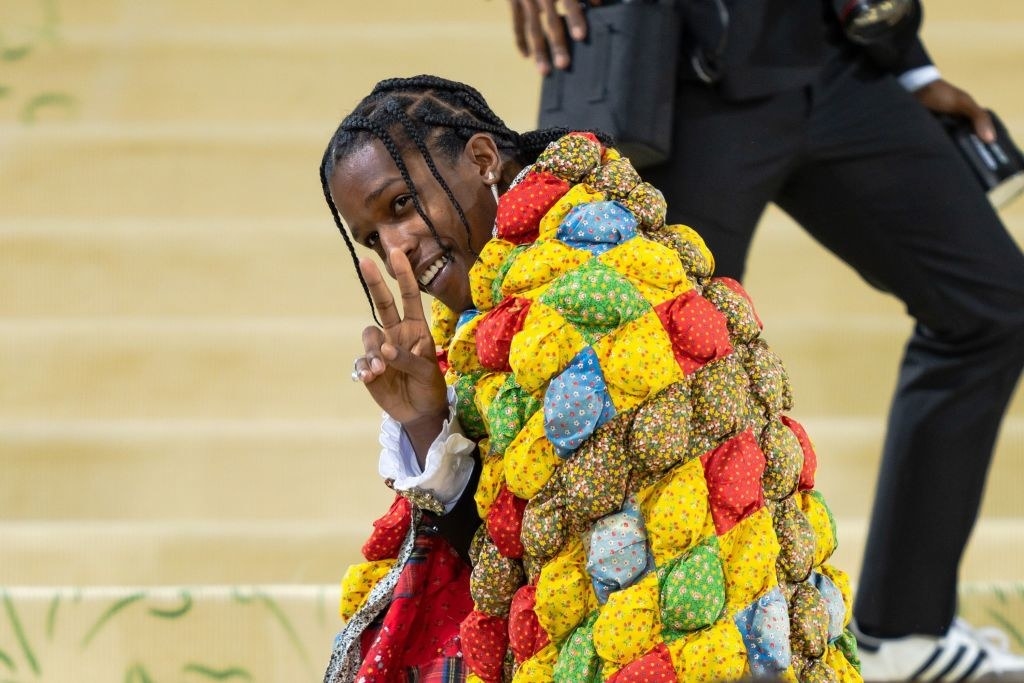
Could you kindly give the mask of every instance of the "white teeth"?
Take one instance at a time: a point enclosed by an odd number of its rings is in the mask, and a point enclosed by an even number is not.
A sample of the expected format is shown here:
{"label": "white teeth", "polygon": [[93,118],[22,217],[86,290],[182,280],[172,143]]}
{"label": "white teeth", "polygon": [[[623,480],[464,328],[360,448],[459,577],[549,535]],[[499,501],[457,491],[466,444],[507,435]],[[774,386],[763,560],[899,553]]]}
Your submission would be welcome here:
{"label": "white teeth", "polygon": [[423,286],[427,286],[434,278],[440,270],[444,267],[447,262],[446,257],[441,257],[434,262],[428,269],[421,274],[418,281]]}

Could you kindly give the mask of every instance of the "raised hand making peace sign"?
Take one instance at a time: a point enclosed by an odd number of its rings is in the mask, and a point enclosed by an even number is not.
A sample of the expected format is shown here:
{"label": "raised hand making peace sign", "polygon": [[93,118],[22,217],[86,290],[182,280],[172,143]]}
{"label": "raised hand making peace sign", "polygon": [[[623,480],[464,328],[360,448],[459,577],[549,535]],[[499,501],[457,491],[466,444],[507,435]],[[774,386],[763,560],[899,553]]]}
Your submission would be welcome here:
{"label": "raised hand making peace sign", "polygon": [[383,327],[367,326],[362,333],[364,355],[354,361],[353,378],[363,382],[378,405],[405,428],[419,457],[423,456],[432,440],[436,437],[449,411],[444,380],[437,363],[434,344],[424,312],[417,282],[407,257],[397,248],[388,253],[390,265],[399,286],[401,298],[401,311],[375,262],[368,258],[361,259],[359,265]]}

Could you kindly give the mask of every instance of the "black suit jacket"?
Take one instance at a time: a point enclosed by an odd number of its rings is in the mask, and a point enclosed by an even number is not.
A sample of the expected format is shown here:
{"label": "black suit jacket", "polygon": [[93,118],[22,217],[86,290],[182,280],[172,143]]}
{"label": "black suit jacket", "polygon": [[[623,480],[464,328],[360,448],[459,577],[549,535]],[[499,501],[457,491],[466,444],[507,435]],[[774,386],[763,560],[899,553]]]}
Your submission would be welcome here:
{"label": "black suit jacket", "polygon": [[913,68],[932,64],[917,34],[920,19],[901,33],[880,44],[867,48],[855,45],[846,39],[831,0],[683,0],[680,6],[683,18],[682,52],[687,65],[683,70],[683,78],[707,81],[710,74],[724,98],[731,100],[751,99],[807,85],[817,76],[824,61],[837,50],[846,51],[855,58],[862,54],[882,68],[898,74]]}

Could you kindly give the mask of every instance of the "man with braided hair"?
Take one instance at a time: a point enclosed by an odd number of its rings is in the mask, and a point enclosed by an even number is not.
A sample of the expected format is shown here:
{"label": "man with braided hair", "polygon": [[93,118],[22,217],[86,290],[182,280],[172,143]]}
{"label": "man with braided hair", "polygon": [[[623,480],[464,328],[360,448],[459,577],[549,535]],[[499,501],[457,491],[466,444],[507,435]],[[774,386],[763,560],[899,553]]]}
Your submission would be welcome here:
{"label": "man with braided hair", "polygon": [[[806,681],[859,682],[847,577],[827,562],[836,545],[834,522],[814,487],[817,458],[803,427],[788,414],[793,401],[782,364],[765,343],[753,305],[737,281],[714,276],[714,260],[700,236],[685,225],[665,225],[666,201],[604,140],[592,132],[540,131],[520,135],[508,129],[473,88],[442,79],[423,76],[382,81],[341,124],[327,147],[320,170],[323,192],[380,324],[363,330],[364,354],[355,361],[352,375],[384,410],[379,471],[397,497],[362,549],[367,562],[350,567],[343,581],[342,612],[348,621],[337,638],[324,682],[372,681],[577,682],[727,681],[753,677]],[[395,301],[374,261],[356,257],[354,242],[374,251],[400,288],[401,304]],[[421,292],[434,298],[429,323],[421,304]]]}

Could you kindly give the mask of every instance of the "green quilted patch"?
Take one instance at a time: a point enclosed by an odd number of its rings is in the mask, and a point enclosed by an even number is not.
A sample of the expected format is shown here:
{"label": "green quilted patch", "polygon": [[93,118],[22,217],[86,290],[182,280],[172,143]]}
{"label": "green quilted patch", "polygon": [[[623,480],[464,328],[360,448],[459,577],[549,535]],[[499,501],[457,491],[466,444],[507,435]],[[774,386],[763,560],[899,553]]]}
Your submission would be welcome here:
{"label": "green quilted patch", "polygon": [[588,616],[571,634],[562,646],[553,670],[553,679],[555,683],[586,683],[600,680],[600,667],[601,661],[596,651],[593,640],[593,626],[600,612],[595,611]]}
{"label": "green quilted patch", "polygon": [[631,283],[615,270],[595,259],[556,279],[538,300],[556,310],[576,328],[588,343],[593,343],[606,334],[624,324],[640,317],[652,309],[649,303]]}
{"label": "green quilted patch", "polygon": [[725,606],[725,579],[717,537],[712,536],[661,568],[658,572],[662,605],[662,621],[667,631],[687,633],[711,625],[719,618]]}
{"label": "green quilted patch", "polygon": [[501,289],[504,281],[511,267],[518,256],[532,245],[530,244],[523,244],[515,247],[510,251],[499,267],[495,276],[491,284],[491,291],[494,304],[496,307],[504,298]]}
{"label": "green quilted patch", "polygon": [[487,422],[490,427],[490,452],[502,455],[530,417],[540,408],[541,403],[518,384],[513,374],[509,374],[508,378],[500,388],[487,410]]}
{"label": "green quilted patch", "polygon": [[475,373],[460,375],[454,383],[454,387],[457,399],[457,414],[465,436],[473,440],[478,440],[483,438],[487,435],[485,423],[476,406],[475,399],[476,388],[474,383],[485,373],[481,371]]}

